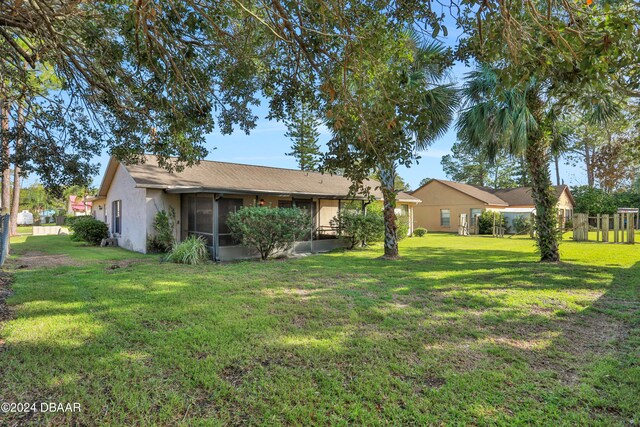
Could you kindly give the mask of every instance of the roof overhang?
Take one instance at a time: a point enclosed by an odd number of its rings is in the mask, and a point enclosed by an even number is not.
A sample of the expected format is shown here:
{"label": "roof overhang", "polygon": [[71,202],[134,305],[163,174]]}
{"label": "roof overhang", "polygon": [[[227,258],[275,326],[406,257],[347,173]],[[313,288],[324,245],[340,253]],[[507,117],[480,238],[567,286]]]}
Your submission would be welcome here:
{"label": "roof overhang", "polygon": [[[280,197],[297,197],[314,198],[336,200],[369,200],[364,196],[337,195],[309,193],[287,192],[276,190],[236,189],[182,186],[174,186],[170,187],[155,185],[138,185],[137,188],[150,188],[161,189],[170,194],[206,193],[245,195],[268,195]],[[412,203],[416,204],[421,201],[416,198],[409,199],[403,198],[398,198],[397,201],[405,203]]]}

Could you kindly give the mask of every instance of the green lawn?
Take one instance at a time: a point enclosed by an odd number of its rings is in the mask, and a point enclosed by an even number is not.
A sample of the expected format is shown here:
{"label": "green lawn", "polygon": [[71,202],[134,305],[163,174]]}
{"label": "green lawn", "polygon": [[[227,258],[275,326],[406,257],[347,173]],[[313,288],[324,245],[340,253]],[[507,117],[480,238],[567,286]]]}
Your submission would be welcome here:
{"label": "green lawn", "polygon": [[15,316],[0,332],[0,401],[81,402],[83,412],[71,414],[0,415],[0,425],[19,423],[66,425],[226,425],[230,424],[287,425],[407,424],[486,425],[629,425],[640,421],[640,246],[562,242],[563,264],[538,265],[532,241],[523,238],[501,239],[430,234],[425,237],[407,239],[401,243],[402,260],[395,262],[379,260],[380,247],[350,252],[339,252],[285,261],[249,262],[193,267],[159,263],[158,256],[144,256],[117,249],[84,247],[61,236],[16,238],[12,246],[13,294],[8,301]]}

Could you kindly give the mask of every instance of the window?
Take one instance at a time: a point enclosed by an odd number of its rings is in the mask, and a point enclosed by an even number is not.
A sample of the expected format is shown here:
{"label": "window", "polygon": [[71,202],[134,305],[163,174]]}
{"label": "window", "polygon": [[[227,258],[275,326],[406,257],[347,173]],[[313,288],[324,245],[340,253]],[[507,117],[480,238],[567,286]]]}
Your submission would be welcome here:
{"label": "window", "polygon": [[121,200],[117,200],[112,202],[112,222],[111,226],[112,230],[112,234],[116,235],[120,235],[122,230],[122,223]]}
{"label": "window", "polygon": [[291,208],[292,206],[292,201],[280,200],[278,202],[278,207],[281,208]]}
{"label": "window", "polygon": [[473,208],[471,209],[470,210],[470,215],[471,219],[470,220],[470,224],[471,226],[475,226],[477,217],[481,215],[482,213],[482,209],[478,208]]}
{"label": "window", "polygon": [[400,205],[398,205],[394,210],[396,216],[408,216],[409,212],[408,207],[408,205],[404,204]]}
{"label": "window", "polygon": [[238,244],[238,243],[232,236],[229,228],[227,224],[227,220],[229,213],[235,212],[243,206],[243,199],[225,198],[218,199],[218,218],[219,246],[230,246]]}
{"label": "window", "polygon": [[448,209],[441,209],[440,212],[440,223],[442,227],[450,227],[450,210]]}

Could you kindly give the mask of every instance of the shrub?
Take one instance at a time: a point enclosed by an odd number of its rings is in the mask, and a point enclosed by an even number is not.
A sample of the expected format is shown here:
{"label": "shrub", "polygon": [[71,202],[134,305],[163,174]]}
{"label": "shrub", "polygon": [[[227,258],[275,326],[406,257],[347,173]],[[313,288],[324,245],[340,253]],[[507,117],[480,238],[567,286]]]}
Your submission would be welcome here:
{"label": "shrub", "polygon": [[71,239],[78,241],[82,241],[94,245],[98,245],[101,241],[109,236],[107,225],[101,221],[97,220],[90,216],[84,216],[80,217],[76,217],[73,221],[70,227],[73,232]]}
{"label": "shrub", "polygon": [[417,237],[422,237],[426,235],[427,233],[427,229],[423,228],[416,228],[413,234]]}
{"label": "shrub", "polygon": [[396,220],[397,232],[397,237],[398,241],[402,240],[408,237],[409,229],[409,217],[407,216],[397,216]]}
{"label": "shrub", "polygon": [[148,251],[155,252],[161,252],[165,253],[170,251],[175,243],[175,239],[173,233],[175,222],[175,210],[171,207],[168,212],[164,210],[158,211],[154,217],[153,226],[155,233],[156,234],[147,241]]}
{"label": "shrub", "polygon": [[380,213],[375,211],[367,211],[365,215],[361,211],[351,210],[340,210],[337,216],[332,219],[329,223],[337,230],[337,234],[342,237],[346,237],[350,243],[349,249],[352,249],[357,243],[377,241],[382,239],[384,235],[384,221]]}
{"label": "shrub", "polygon": [[189,236],[187,239],[173,246],[167,257],[167,260],[176,263],[183,264],[196,265],[201,264],[207,261],[209,253],[205,240],[201,237],[197,236]]}
{"label": "shrub", "polygon": [[512,222],[515,233],[519,234],[526,232],[530,232],[533,225],[532,218],[529,216],[516,216]]}
{"label": "shrub", "polygon": [[506,228],[506,221],[499,212],[488,211],[484,211],[478,218],[478,222],[479,234],[493,234],[494,217],[496,226],[501,225]]}
{"label": "shrub", "polygon": [[65,218],[65,225],[69,226],[71,229],[76,221],[85,219],[89,218],[94,219],[92,216],[88,215],[77,216],[73,215],[66,215]]}
{"label": "shrub", "polygon": [[256,249],[260,253],[261,259],[265,260],[276,251],[284,251],[290,249],[295,239],[310,233],[311,224],[311,218],[303,211],[297,208],[277,208],[253,206],[254,207],[244,207],[234,213],[230,213],[227,219],[227,224],[234,239],[238,240],[244,246]]}

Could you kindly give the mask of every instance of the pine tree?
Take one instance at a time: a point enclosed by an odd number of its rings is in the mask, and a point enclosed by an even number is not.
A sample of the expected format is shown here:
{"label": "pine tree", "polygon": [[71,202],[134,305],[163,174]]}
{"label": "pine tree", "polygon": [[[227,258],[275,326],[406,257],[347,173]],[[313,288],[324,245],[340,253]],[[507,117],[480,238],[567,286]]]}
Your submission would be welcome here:
{"label": "pine tree", "polygon": [[505,153],[498,156],[491,163],[484,153],[466,145],[459,142],[453,144],[452,149],[452,154],[443,156],[441,162],[444,171],[448,178],[452,180],[469,184],[494,188],[511,188],[516,187],[521,183],[517,162],[512,157]]}
{"label": "pine tree", "polygon": [[314,115],[311,109],[304,102],[300,102],[296,107],[291,119],[286,122],[288,129],[285,135],[293,141],[292,150],[288,155],[296,158],[300,170],[307,171],[313,171],[317,170],[321,162],[321,153],[319,143],[318,119]]}

